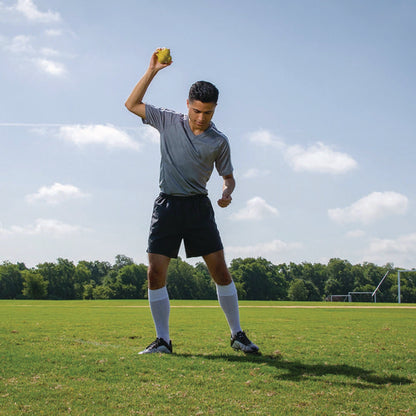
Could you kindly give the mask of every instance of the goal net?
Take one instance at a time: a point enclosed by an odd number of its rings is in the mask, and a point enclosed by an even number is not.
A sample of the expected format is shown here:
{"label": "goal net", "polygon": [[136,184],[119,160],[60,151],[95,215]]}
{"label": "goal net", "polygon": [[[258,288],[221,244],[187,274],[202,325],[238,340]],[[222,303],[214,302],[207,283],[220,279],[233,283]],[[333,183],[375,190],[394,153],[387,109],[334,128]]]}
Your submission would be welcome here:
{"label": "goal net", "polygon": [[348,292],[349,302],[373,302],[374,300],[372,294],[373,296],[373,292]]}

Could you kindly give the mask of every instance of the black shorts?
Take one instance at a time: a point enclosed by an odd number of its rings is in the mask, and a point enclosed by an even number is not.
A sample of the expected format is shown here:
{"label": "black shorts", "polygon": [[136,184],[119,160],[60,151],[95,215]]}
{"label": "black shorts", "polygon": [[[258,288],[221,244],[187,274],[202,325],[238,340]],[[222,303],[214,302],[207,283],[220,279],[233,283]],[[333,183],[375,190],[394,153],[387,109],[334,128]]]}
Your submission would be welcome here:
{"label": "black shorts", "polygon": [[171,258],[177,258],[182,239],[184,241],[186,256],[191,257],[203,256],[223,249],[223,247],[217,226],[215,220],[214,211],[207,195],[199,195],[186,197],[172,196],[161,193],[155,201],[153,211],[148,242],[147,253],[161,254]]}

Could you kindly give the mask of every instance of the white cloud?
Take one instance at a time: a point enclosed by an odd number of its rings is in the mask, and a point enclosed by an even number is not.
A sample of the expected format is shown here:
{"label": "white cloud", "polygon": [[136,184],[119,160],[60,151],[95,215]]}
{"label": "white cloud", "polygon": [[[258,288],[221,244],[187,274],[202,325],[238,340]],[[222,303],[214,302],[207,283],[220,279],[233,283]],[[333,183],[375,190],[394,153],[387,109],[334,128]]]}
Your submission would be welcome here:
{"label": "white cloud", "polygon": [[6,236],[10,234],[10,231],[4,228],[1,222],[0,223],[0,237],[2,236]]}
{"label": "white cloud", "polygon": [[343,174],[357,167],[357,163],[352,157],[345,153],[335,151],[320,141],[306,148],[299,145],[287,145],[283,139],[277,137],[267,130],[262,129],[255,132],[250,133],[248,137],[251,142],[258,145],[274,147],[281,151],[285,159],[294,171],[303,172],[301,171],[335,174]]}
{"label": "white cloud", "polygon": [[159,134],[157,130],[151,127],[143,126],[143,128],[119,127],[108,124],[104,125],[100,124],[86,125],[71,125],[56,123],[25,123],[15,122],[17,123],[0,122],[0,127],[24,127],[29,128],[31,132],[42,136],[57,137],[75,144],[81,147],[92,144],[103,145],[110,149],[115,148],[125,148],[132,149],[137,151],[141,149],[142,145],[139,141],[133,139],[125,130],[132,130],[138,138],[144,142],[159,143]]}
{"label": "white cloud", "polygon": [[374,192],[357,201],[345,208],[328,209],[328,214],[331,220],[340,223],[348,223],[359,222],[365,224],[373,222],[389,215],[402,215],[406,213],[408,205],[408,198],[401,194],[394,192]]}
{"label": "white cloud", "polygon": [[323,173],[338,174],[345,173],[357,167],[357,162],[351,157],[345,153],[337,152],[320,142],[319,142],[307,148],[304,148],[299,145],[289,146],[285,151],[285,157],[288,162],[295,171],[306,171]]}
{"label": "white cloud", "polygon": [[82,232],[89,231],[85,228],[80,226],[75,225],[67,224],[55,219],[37,219],[33,225],[21,226],[11,226],[9,230],[0,228],[0,234],[11,235],[50,235],[58,237],[72,234]]}
{"label": "white cloud", "polygon": [[[47,46],[33,46],[41,38],[19,34],[11,38],[0,37],[0,44],[6,52],[18,56],[24,65],[21,65],[22,68],[32,65],[38,68],[41,72],[54,77],[60,77],[66,74],[67,70],[64,63],[56,60],[56,56],[63,56],[60,52]],[[8,14],[24,16],[24,18],[32,22],[47,23],[61,23],[60,13],[51,11],[52,10],[41,11],[33,0],[18,0],[13,6],[6,7],[0,3],[0,12]],[[62,35],[62,31],[58,28],[50,28],[43,33],[50,38]],[[55,57],[54,61],[49,58]]]}
{"label": "white cloud", "polygon": [[65,67],[62,63],[48,59],[38,58],[33,60],[33,61],[38,68],[42,71],[48,74],[55,76],[61,76],[65,74],[67,72]]}
{"label": "white cloud", "polygon": [[52,37],[58,37],[62,35],[62,30],[56,29],[49,29],[45,30],[45,35]]}
{"label": "white cloud", "polygon": [[[146,125],[143,125],[139,130],[139,134],[141,139],[147,142],[151,143],[156,144],[160,143],[160,135],[158,131],[154,128],[150,126]],[[138,129],[133,129],[136,130]]]}
{"label": "white cloud", "polygon": [[96,124],[98,125],[66,125],[59,128],[58,136],[63,139],[82,147],[82,146],[94,144],[97,145],[103,145],[110,149],[117,148],[123,148],[135,150],[140,150],[140,144],[132,139],[127,133],[118,128],[108,124],[104,125]]}
{"label": "white cloud", "polygon": [[302,246],[302,244],[297,242],[289,243],[276,239],[269,242],[266,242],[253,245],[241,246],[226,246],[226,252],[233,257],[270,257],[276,254],[283,253],[291,251],[300,249]]}
{"label": "white cloud", "polygon": [[409,268],[416,267],[416,233],[412,233],[407,235],[402,235],[395,239],[373,239],[365,252],[365,260],[379,264],[393,263],[398,267],[404,267]]}
{"label": "white cloud", "polygon": [[44,56],[48,56],[49,57],[53,56],[57,56],[61,55],[60,52],[54,49],[46,47],[42,47],[39,52]]}
{"label": "white cloud", "polygon": [[27,195],[26,200],[30,203],[39,202],[37,201],[45,202],[48,204],[55,205],[73,199],[78,199],[87,197],[88,195],[84,193],[77,187],[69,184],[66,185],[58,183],[54,183],[53,185],[49,187],[45,186],[41,187],[36,193]]}
{"label": "white cloud", "polygon": [[56,57],[62,55],[59,51],[47,47],[43,47],[38,50],[32,44],[32,38],[25,35],[18,35],[10,39],[2,37],[0,40],[4,50],[20,57],[24,62],[33,64],[41,71],[49,75],[57,77],[64,76],[67,72],[66,68],[64,64],[55,60],[50,59],[50,57]]}
{"label": "white cloud", "polygon": [[271,215],[276,216],[279,214],[276,208],[268,204],[265,200],[260,197],[256,196],[246,202],[246,206],[242,209],[236,213],[231,216],[232,219],[239,220],[259,220],[267,216]]}
{"label": "white cloud", "polygon": [[30,37],[26,35],[18,35],[9,40],[3,37],[2,41],[5,50],[15,54],[30,54],[35,52],[32,46]]}
{"label": "white cloud", "polygon": [[242,177],[248,179],[259,178],[264,177],[270,175],[271,172],[268,170],[262,170],[255,168],[249,168],[242,176]]}
{"label": "white cloud", "polygon": [[259,145],[270,146],[277,147],[275,148],[281,149],[285,147],[284,141],[275,136],[269,131],[264,129],[263,129],[256,131],[249,134],[249,140],[254,143]]}
{"label": "white cloud", "polygon": [[32,0],[17,0],[17,4],[13,6],[9,9],[16,11],[20,13],[29,20],[34,22],[45,23],[49,23],[60,22],[61,18],[59,13],[50,11],[44,12],[40,11],[36,5]]}
{"label": "white cloud", "polygon": [[351,230],[346,233],[346,236],[349,238],[360,238],[365,236],[365,232],[362,230]]}

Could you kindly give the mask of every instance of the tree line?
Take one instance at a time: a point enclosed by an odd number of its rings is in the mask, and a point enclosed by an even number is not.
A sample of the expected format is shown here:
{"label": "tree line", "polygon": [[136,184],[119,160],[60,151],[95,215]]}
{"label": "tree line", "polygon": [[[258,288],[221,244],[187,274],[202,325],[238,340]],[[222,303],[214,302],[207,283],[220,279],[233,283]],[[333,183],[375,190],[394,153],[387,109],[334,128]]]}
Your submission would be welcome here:
{"label": "tree line", "polygon": [[[398,302],[398,287],[397,274],[399,269],[390,264],[383,266],[367,263],[353,265],[349,261],[337,258],[330,259],[327,264],[303,262],[299,264],[291,263],[274,264],[264,258],[237,258],[232,260],[229,268],[241,300],[274,300],[317,301],[325,300],[331,295],[346,295],[350,292],[373,292],[387,272],[389,273],[377,293],[377,302]],[[70,260],[58,258],[56,262],[41,263],[32,268],[27,268],[24,263],[3,262],[0,266],[0,299],[54,299],[58,300],[81,299],[147,299],[147,265],[137,264],[129,257],[122,255],[116,255],[114,264],[104,261],[79,261],[76,265]],[[201,262],[193,266],[179,258],[171,261],[168,271],[168,291],[171,299],[216,299],[216,289],[205,264]],[[401,274],[401,303],[416,303],[416,272]],[[352,295],[352,301],[373,301],[371,295]],[[345,300],[345,296],[332,299]]]}

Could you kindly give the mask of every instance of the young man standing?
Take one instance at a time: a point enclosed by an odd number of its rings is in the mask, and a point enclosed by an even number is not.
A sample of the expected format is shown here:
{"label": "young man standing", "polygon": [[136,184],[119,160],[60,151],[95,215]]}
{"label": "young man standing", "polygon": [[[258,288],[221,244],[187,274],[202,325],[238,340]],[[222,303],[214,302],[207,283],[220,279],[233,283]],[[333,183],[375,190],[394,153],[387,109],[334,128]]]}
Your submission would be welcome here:
{"label": "young man standing", "polygon": [[161,192],[154,204],[147,250],[149,259],[148,276],[148,298],[158,338],[139,354],[158,352],[163,353],[172,353],[172,345],[169,334],[169,322],[170,304],[166,284],[168,266],[171,258],[177,258],[180,245],[183,239],[187,257],[202,256],[216,285],[218,299],[227,319],[231,332],[231,348],[248,353],[257,353],[260,349],[248,339],[240,326],[237,291],[225,262],[222,242],[215,221],[213,208],[207,195],[206,184],[213,170],[214,165],[224,180],[222,195],[217,202],[220,207],[225,208],[232,202],[231,195],[235,186],[228,139],[215,126],[212,121],[218,98],[218,90],[213,84],[201,80],[191,86],[187,103],[188,115],[180,114],[143,103],[144,96],[151,82],[158,72],[172,63],[159,63],[157,56],[158,48],[153,54],[148,69],[133,90],[125,104],[128,110],[142,118],[143,122],[152,126],[160,132],[161,149],[160,184]]}

